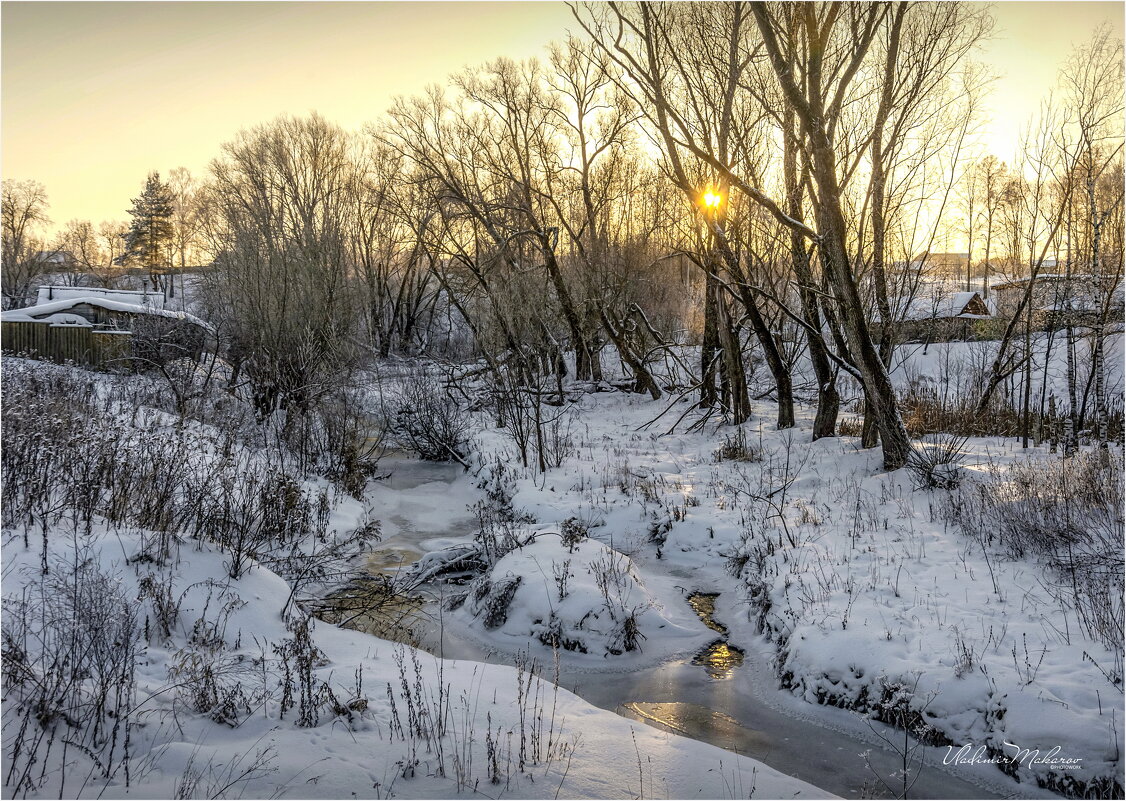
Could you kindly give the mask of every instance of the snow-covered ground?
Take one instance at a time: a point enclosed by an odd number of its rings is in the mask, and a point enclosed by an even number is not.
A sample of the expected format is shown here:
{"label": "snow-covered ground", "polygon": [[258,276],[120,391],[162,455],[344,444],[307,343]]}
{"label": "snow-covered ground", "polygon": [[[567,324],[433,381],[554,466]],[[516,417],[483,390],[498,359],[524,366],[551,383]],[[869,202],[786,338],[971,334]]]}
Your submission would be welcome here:
{"label": "snow-covered ground", "polygon": [[[1026,760],[1015,771],[1024,781],[1121,781],[1122,693],[1106,672],[1121,661],[1103,645],[1086,638],[1042,582],[1044,567],[1032,558],[1012,559],[958,530],[945,513],[953,500],[947,490],[915,490],[907,472],[881,473],[878,453],[859,451],[852,437],[809,443],[801,431],[771,431],[772,408],[765,404],[746,431],[751,461],[716,462],[715,452],[724,431],[662,436],[638,428],[653,416],[653,404],[616,394],[587,397],[573,424],[580,455],[545,477],[520,480],[512,503],[536,517],[536,527],[558,529],[575,514],[590,521],[589,536],[626,554],[647,581],[647,570],[680,576],[679,590],[654,602],[667,607],[692,591],[732,587],[731,569],[745,579],[743,613],[760,624],[777,656],[776,673],[789,690],[806,701],[872,711],[908,695],[904,709],[921,715],[935,742],[984,747],[992,756],[1017,753],[1009,744],[1047,754],[1057,748],[1054,760]],[[1018,445],[994,437],[968,443],[968,471],[1025,459]],[[561,558],[531,560],[519,575],[542,584]],[[499,648],[511,632],[490,639]],[[1047,460],[1046,447],[1030,454]]]}
{"label": "snow-covered ground", "polygon": [[[279,615],[290,588],[277,576],[259,567],[237,581],[224,580],[223,556],[207,548],[198,551],[185,547],[176,570],[163,576],[180,609],[170,637],[153,637],[140,654],[131,775],[127,788],[123,769],[104,788],[91,761],[72,749],[63,763],[46,758],[47,777],[30,797],[179,797],[186,782],[194,787],[187,797],[212,797],[223,787],[225,796],[321,798],[380,797],[446,798],[468,793],[525,798],[607,798],[646,795],[719,798],[756,787],[757,797],[821,797],[825,793],[755,762],[685,738],[669,736],[597,708],[514,667],[448,662],[355,632],[316,622],[312,639],[319,652],[312,679],[327,686],[346,707],[342,715],[325,708],[315,726],[298,726],[296,709],[279,715],[279,665],[273,646],[296,640]],[[191,641],[200,621],[220,623],[222,642],[214,658],[228,669],[221,681],[241,681],[253,711],[221,724],[187,707],[170,677],[190,654],[210,655]],[[141,547],[136,535],[94,535],[88,556],[119,585],[122,598],[135,599],[148,570],[128,563]],[[4,548],[6,595],[38,585],[39,556],[10,537]],[[19,728],[12,704],[5,708],[6,740]],[[444,735],[435,735],[440,708],[447,717]]]}
{"label": "snow-covered ground", "polygon": [[[1110,796],[1122,791],[1122,654],[1083,633],[1074,612],[1058,601],[1044,563],[1031,555],[1015,558],[1000,545],[965,534],[950,515],[958,497],[949,490],[917,490],[909,472],[882,473],[878,451],[860,451],[852,437],[808,442],[808,413],[793,432],[772,431],[773,407],[764,403],[744,430],[747,461],[719,461],[715,453],[731,429],[667,435],[643,427],[658,404],[618,394],[584,396],[571,424],[578,455],[541,477],[528,472],[517,482],[512,505],[536,520],[525,531],[563,531],[571,520],[580,519],[591,538],[624,555],[648,589],[647,608],[674,610],[693,592],[735,590],[742,596],[733,608],[763,634],[755,645],[772,653],[775,676],[788,691],[807,702],[856,709],[923,732],[955,775],[1003,757],[1018,757],[1007,769],[1025,784],[1009,791],[1025,794],[1031,781],[1078,793],[1092,781]],[[551,615],[552,578],[571,557],[552,537],[548,545],[527,546],[505,560],[501,573],[539,588],[532,622],[525,615],[492,631],[456,614],[477,640],[507,652],[518,646],[550,653],[541,633]],[[1025,460],[1055,460],[1046,447],[1022,451],[1014,441],[985,437],[966,443],[965,482]],[[668,642],[651,636],[638,647],[658,661],[669,655]],[[481,436],[484,452],[505,450],[503,431],[491,430]],[[638,669],[647,659],[638,653],[607,658]],[[595,592],[587,591],[589,609],[609,608]]]}
{"label": "snow-covered ground", "polygon": [[[232,579],[231,548],[176,536],[165,555],[153,547],[160,533],[110,522],[73,526],[64,512],[44,530],[12,521],[3,533],[5,795],[9,797],[159,797],[442,798],[463,795],[528,798],[706,797],[826,797],[823,791],[752,760],[688,738],[672,736],[592,705],[536,676],[532,655],[509,666],[447,661],[362,633],[283,613],[292,592],[285,579],[258,563]],[[341,500],[329,520],[330,536],[363,523],[364,504]],[[75,702],[60,712],[46,682]],[[37,364],[30,370],[50,377],[71,369]],[[136,416],[151,430],[169,424],[158,416]],[[409,522],[402,516],[389,521],[389,541]],[[388,488],[376,486],[370,501],[385,497]],[[448,515],[435,498],[430,514]],[[226,441],[227,452],[243,447]]]}
{"label": "snow-covered ground", "polygon": [[[77,583],[100,588],[101,607],[137,618],[136,682],[103,731],[68,747],[68,721],[17,706],[11,683],[5,683],[4,741],[8,795],[140,797],[451,797],[468,793],[523,798],[726,797],[826,797],[830,793],[785,772],[811,778],[848,773],[848,794],[898,795],[898,783],[925,774],[911,795],[1051,797],[1036,781],[1074,792],[1098,782],[1106,798],[1122,791],[1122,656],[1089,637],[1053,595],[1044,564],[965,533],[950,515],[957,491],[916,489],[908,471],[881,472],[879,451],[861,451],[852,437],[809,442],[810,410],[802,409],[794,431],[773,430],[774,407],[762,402],[739,434],[730,427],[664,433],[692,401],[686,400],[656,425],[645,427],[669,402],[609,392],[581,395],[561,421],[572,452],[545,475],[520,466],[508,434],[482,414],[470,473],[449,465],[415,472],[401,458],[389,459],[390,480],[370,482],[362,502],[338,496],[327,530],[342,535],[365,522],[368,511],[381,520],[382,541],[365,560],[371,572],[394,573],[428,553],[469,545],[488,514],[494,542],[509,536],[517,546],[467,584],[443,587],[441,659],[359,632],[283,615],[292,586],[260,563],[232,580],[229,550],[193,540],[179,541],[168,558],[153,558],[154,531],[103,522],[85,530],[62,515],[47,533],[47,576],[39,524],[10,523],[3,536],[4,634],[33,630],[18,642],[59,646],[19,610],[53,606],[56,623],[86,619]],[[969,440],[964,484],[1027,459],[1053,460],[1046,447],[1025,452],[1009,439]],[[712,673],[689,662],[715,640],[745,654],[745,663]],[[710,630],[687,602],[697,593],[719,593]],[[918,748],[872,716],[926,733],[932,745]],[[38,662],[5,641],[5,668]],[[993,762],[1029,748],[1007,777]],[[689,733],[743,752],[738,754],[675,733]],[[850,779],[868,774],[872,783],[861,790]]]}
{"label": "snow-covered ground", "polygon": [[[904,388],[913,381],[925,382],[939,391],[954,396],[971,388],[991,366],[999,345],[996,341],[987,340],[978,342],[957,342],[903,345],[898,348],[893,363],[892,377],[898,388]],[[1053,395],[1060,410],[1068,406],[1066,332],[1057,331],[1050,333],[1039,332],[1033,335],[1031,388],[1034,408],[1039,406],[1041,394],[1047,402]],[[1120,332],[1107,335],[1105,342],[1107,394],[1109,398],[1121,398],[1123,394],[1124,337]],[[1080,400],[1090,377],[1090,339],[1081,337],[1075,344],[1075,358]],[[1020,397],[1020,383],[1024,372],[1018,370],[1002,387],[1009,389],[1011,397]]]}

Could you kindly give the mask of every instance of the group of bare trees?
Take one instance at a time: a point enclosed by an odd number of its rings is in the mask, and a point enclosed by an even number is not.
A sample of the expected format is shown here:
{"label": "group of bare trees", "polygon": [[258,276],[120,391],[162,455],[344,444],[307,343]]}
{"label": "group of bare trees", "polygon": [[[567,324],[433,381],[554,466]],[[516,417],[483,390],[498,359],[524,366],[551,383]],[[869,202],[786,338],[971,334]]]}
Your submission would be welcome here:
{"label": "group of bare trees", "polygon": [[208,235],[221,250],[221,269],[209,274],[209,316],[225,323],[230,360],[236,377],[244,372],[253,383],[255,405],[263,416],[282,408],[306,411],[327,386],[326,379],[339,370],[353,341],[355,306],[349,285],[346,232],[349,198],[348,187],[353,178],[346,136],[339,128],[316,116],[306,119],[285,119],[244,132],[224,147],[224,154],[213,163],[213,182],[209,192]]}
{"label": "group of bare trees", "polygon": [[[885,466],[900,467],[911,452],[888,373],[892,351],[889,325],[875,342],[870,329],[872,300],[883,320],[891,319],[892,254],[908,252],[927,236],[918,205],[923,195],[932,207],[950,190],[967,130],[973,125],[984,81],[967,57],[991,26],[986,13],[960,4],[857,3],[775,4],[733,2],[717,6],[618,4],[575,8],[583,28],[620,69],[619,83],[638,105],[662,148],[662,167],[690,199],[710,185],[722,200],[704,217],[709,229],[703,265],[709,286],[706,318],[715,322],[717,351],[739,346],[738,328],[748,324],[775,380],[779,428],[793,425],[792,364],[778,340],[778,319],[792,320],[802,328],[818,386],[815,437],[833,435],[839,406],[838,377],[842,370],[861,384],[866,404],[865,444],[882,440]],[[737,421],[746,417],[745,390],[734,358],[724,356],[722,377]],[[704,364],[705,400],[709,399],[710,380]]]}
{"label": "group of bare trees", "polygon": [[5,309],[24,305],[32,282],[42,269],[42,253],[44,249],[43,227],[50,222],[46,211],[49,206],[45,186],[34,181],[15,181],[6,179],[3,183],[2,212],[2,256],[3,260],[2,289]]}
{"label": "group of bare trees", "polygon": [[[1005,381],[1017,376],[1024,445],[1046,438],[1043,426],[1033,427],[1033,413],[1043,419],[1047,404],[1056,404],[1048,390],[1048,360],[1062,332],[1067,369],[1067,399],[1058,399],[1064,411],[1062,442],[1066,453],[1075,452],[1079,430],[1089,426],[1095,440],[1106,444],[1109,411],[1105,348],[1109,324],[1121,313],[1120,300],[1123,274],[1122,43],[1103,28],[1073,54],[1062,74],[1062,97],[1046,106],[1038,125],[1029,129],[1023,150],[1024,164],[1002,181],[998,208],[1011,270],[1028,278],[1001,338],[978,404],[982,412]],[[1033,335],[1046,313],[1052,321],[1044,345],[1034,343]],[[1044,348],[1038,361],[1044,372],[1038,397],[1034,397],[1033,374],[1037,367],[1037,348]],[[1086,376],[1080,377],[1080,343],[1085,344]],[[1043,289],[1048,279],[1063,289],[1053,292]]]}
{"label": "group of bare trees", "polygon": [[191,267],[196,267],[211,260],[202,237],[203,214],[201,182],[182,166],[170,171],[168,182],[160,184],[167,193],[168,208],[167,220],[160,230],[159,241],[143,249],[130,248],[130,225],[121,221],[106,221],[96,224],[88,220],[71,219],[53,233],[48,232],[50,206],[46,188],[38,182],[5,180],[3,190],[3,292],[5,308],[17,308],[29,302],[32,288],[46,276],[53,282],[73,283],[81,281],[111,287],[127,267],[138,267],[147,272],[154,286],[165,284],[170,295],[175,293],[176,281],[164,277],[174,275],[182,276]]}
{"label": "group of bare trees", "polygon": [[513,369],[526,380],[536,373],[562,371],[564,352],[572,352],[577,380],[602,380],[602,345],[610,341],[633,375],[635,388],[659,398],[662,391],[648,369],[650,334],[637,302],[645,293],[638,284],[660,278],[660,228],[671,216],[655,170],[639,156],[634,106],[616,90],[607,61],[588,44],[572,39],[552,50],[548,64],[500,60],[456,76],[451,93],[436,89],[425,97],[400,101],[392,108],[388,125],[372,134],[409,164],[408,178],[422,206],[413,210],[434,277],[484,349],[495,369]]}
{"label": "group of bare trees", "polygon": [[[384,119],[360,133],[346,132],[319,117],[282,118],[241,134],[224,148],[204,183],[174,171],[174,266],[185,269],[196,251],[215,257],[205,296],[211,320],[221,323],[234,373],[251,381],[261,414],[306,407],[362,357],[404,352],[480,357],[498,382],[542,395],[566,376],[595,384],[624,371],[629,389],[659,399],[672,388],[697,396],[702,415],[740,423],[750,416],[755,363],[765,366],[780,428],[794,426],[796,399],[817,404],[813,438],[835,435],[843,398],[860,389],[866,446],[882,443],[886,467],[903,466],[911,449],[890,377],[903,307],[929,280],[915,254],[930,253],[940,232],[954,227],[967,243],[966,289],[980,277],[983,296],[993,276],[1030,273],[1029,291],[1005,331],[981,387],[980,409],[1020,370],[1031,373],[1033,284],[1048,253],[1072,272],[1112,278],[1121,272],[1122,226],[1121,47],[1105,31],[1067,67],[1063,104],[1030,130],[1023,163],[1007,165],[972,148],[989,81],[973,54],[993,25],[986,9],[962,3],[735,3],[709,4],[597,4],[572,6],[581,33],[553,46],[543,60],[498,60],[453,76],[448,86],[396,101]],[[43,220],[44,199],[23,184],[24,218],[5,184],[5,294],[30,243],[25,231]],[[68,249],[93,272],[120,257],[88,223],[67,226]],[[1091,375],[1096,424],[1106,407],[1103,341],[1113,311],[1107,291],[1098,317]],[[1077,334],[1068,326],[1064,346],[1073,361]],[[676,380],[655,367],[671,359],[679,366]],[[699,345],[698,360],[689,364],[680,345]]]}

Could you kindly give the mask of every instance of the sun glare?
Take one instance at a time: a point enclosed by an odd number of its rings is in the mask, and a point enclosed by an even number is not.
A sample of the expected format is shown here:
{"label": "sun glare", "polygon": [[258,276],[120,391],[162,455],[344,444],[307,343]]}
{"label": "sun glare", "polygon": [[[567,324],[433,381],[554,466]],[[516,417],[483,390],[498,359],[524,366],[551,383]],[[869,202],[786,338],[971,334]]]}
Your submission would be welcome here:
{"label": "sun glare", "polygon": [[705,207],[711,209],[717,209],[722,203],[723,199],[722,195],[708,189],[702,196],[702,202]]}

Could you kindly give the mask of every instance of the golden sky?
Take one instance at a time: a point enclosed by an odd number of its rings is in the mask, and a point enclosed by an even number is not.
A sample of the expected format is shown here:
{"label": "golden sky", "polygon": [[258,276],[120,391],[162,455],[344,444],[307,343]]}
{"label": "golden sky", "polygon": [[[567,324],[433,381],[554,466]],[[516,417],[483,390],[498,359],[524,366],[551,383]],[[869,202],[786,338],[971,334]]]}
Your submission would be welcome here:
{"label": "golden sky", "polygon": [[[286,114],[315,111],[351,130],[378,117],[396,94],[413,94],[464,66],[502,55],[520,58],[542,53],[544,45],[576,25],[562,2],[307,3],[173,2],[6,2],[2,4],[0,71],[3,177],[40,180],[49,192],[52,222],[60,226],[70,219],[122,219],[149,171],[184,166],[201,175],[222,144],[240,129]],[[992,119],[982,139],[999,157],[1011,160],[1021,129],[1043,100],[1072,44],[1085,40],[1097,24],[1106,20],[1122,36],[1123,2],[1000,2],[993,7],[999,27],[981,58],[1003,76],[995,85],[990,104]]]}

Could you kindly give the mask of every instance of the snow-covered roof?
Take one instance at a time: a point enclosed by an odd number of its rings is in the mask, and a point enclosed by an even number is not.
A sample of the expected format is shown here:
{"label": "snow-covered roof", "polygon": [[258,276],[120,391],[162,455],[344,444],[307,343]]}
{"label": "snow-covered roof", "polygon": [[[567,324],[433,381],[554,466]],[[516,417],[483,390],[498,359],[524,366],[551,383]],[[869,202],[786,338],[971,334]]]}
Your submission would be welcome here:
{"label": "snow-covered roof", "polygon": [[37,295],[37,304],[40,305],[60,300],[76,298],[97,297],[124,303],[143,305],[162,309],[165,305],[165,298],[162,292],[111,289],[92,287],[45,285],[39,287]]}
{"label": "snow-covered roof", "polygon": [[[976,298],[980,301],[980,295],[975,291],[962,291],[951,294],[936,296],[922,296],[892,299],[891,306],[897,319],[904,321],[918,321],[959,317],[967,319],[983,319],[989,316],[966,312],[966,307]],[[881,322],[878,312],[873,321],[877,323]]]}
{"label": "snow-covered roof", "polygon": [[127,303],[101,297],[84,296],[55,301],[24,308],[6,311],[0,314],[0,319],[4,322],[56,322],[52,317],[60,313],[70,312],[77,305],[85,304],[107,310],[132,314],[154,316],[182,320],[213,332],[213,327],[198,317],[185,312],[168,310],[134,303]]}
{"label": "snow-covered roof", "polygon": [[[1082,273],[1074,272],[1069,276],[1065,273],[1051,273],[1039,272],[1036,277],[1037,282],[1051,282],[1068,281],[1082,283],[1096,281],[1103,282],[1104,287],[1107,282],[1120,280],[1117,276],[1109,274],[1099,276],[1089,273]],[[1026,276],[1008,280],[990,285],[993,290],[1001,290],[1019,288],[1024,288],[1032,278]]]}
{"label": "snow-covered roof", "polygon": [[[93,327],[93,323],[81,315],[74,313],[54,313],[43,317],[36,318],[37,321],[59,326],[89,327]],[[3,320],[9,321],[6,312]]]}
{"label": "snow-covered roof", "polygon": [[[1086,295],[1067,297],[1046,304],[1040,307],[1041,310],[1051,312],[1070,312],[1095,313],[1103,311],[1103,298],[1086,294]],[[1126,304],[1126,288],[1120,285],[1112,291],[1109,300],[1109,309],[1114,310],[1121,310]]]}

